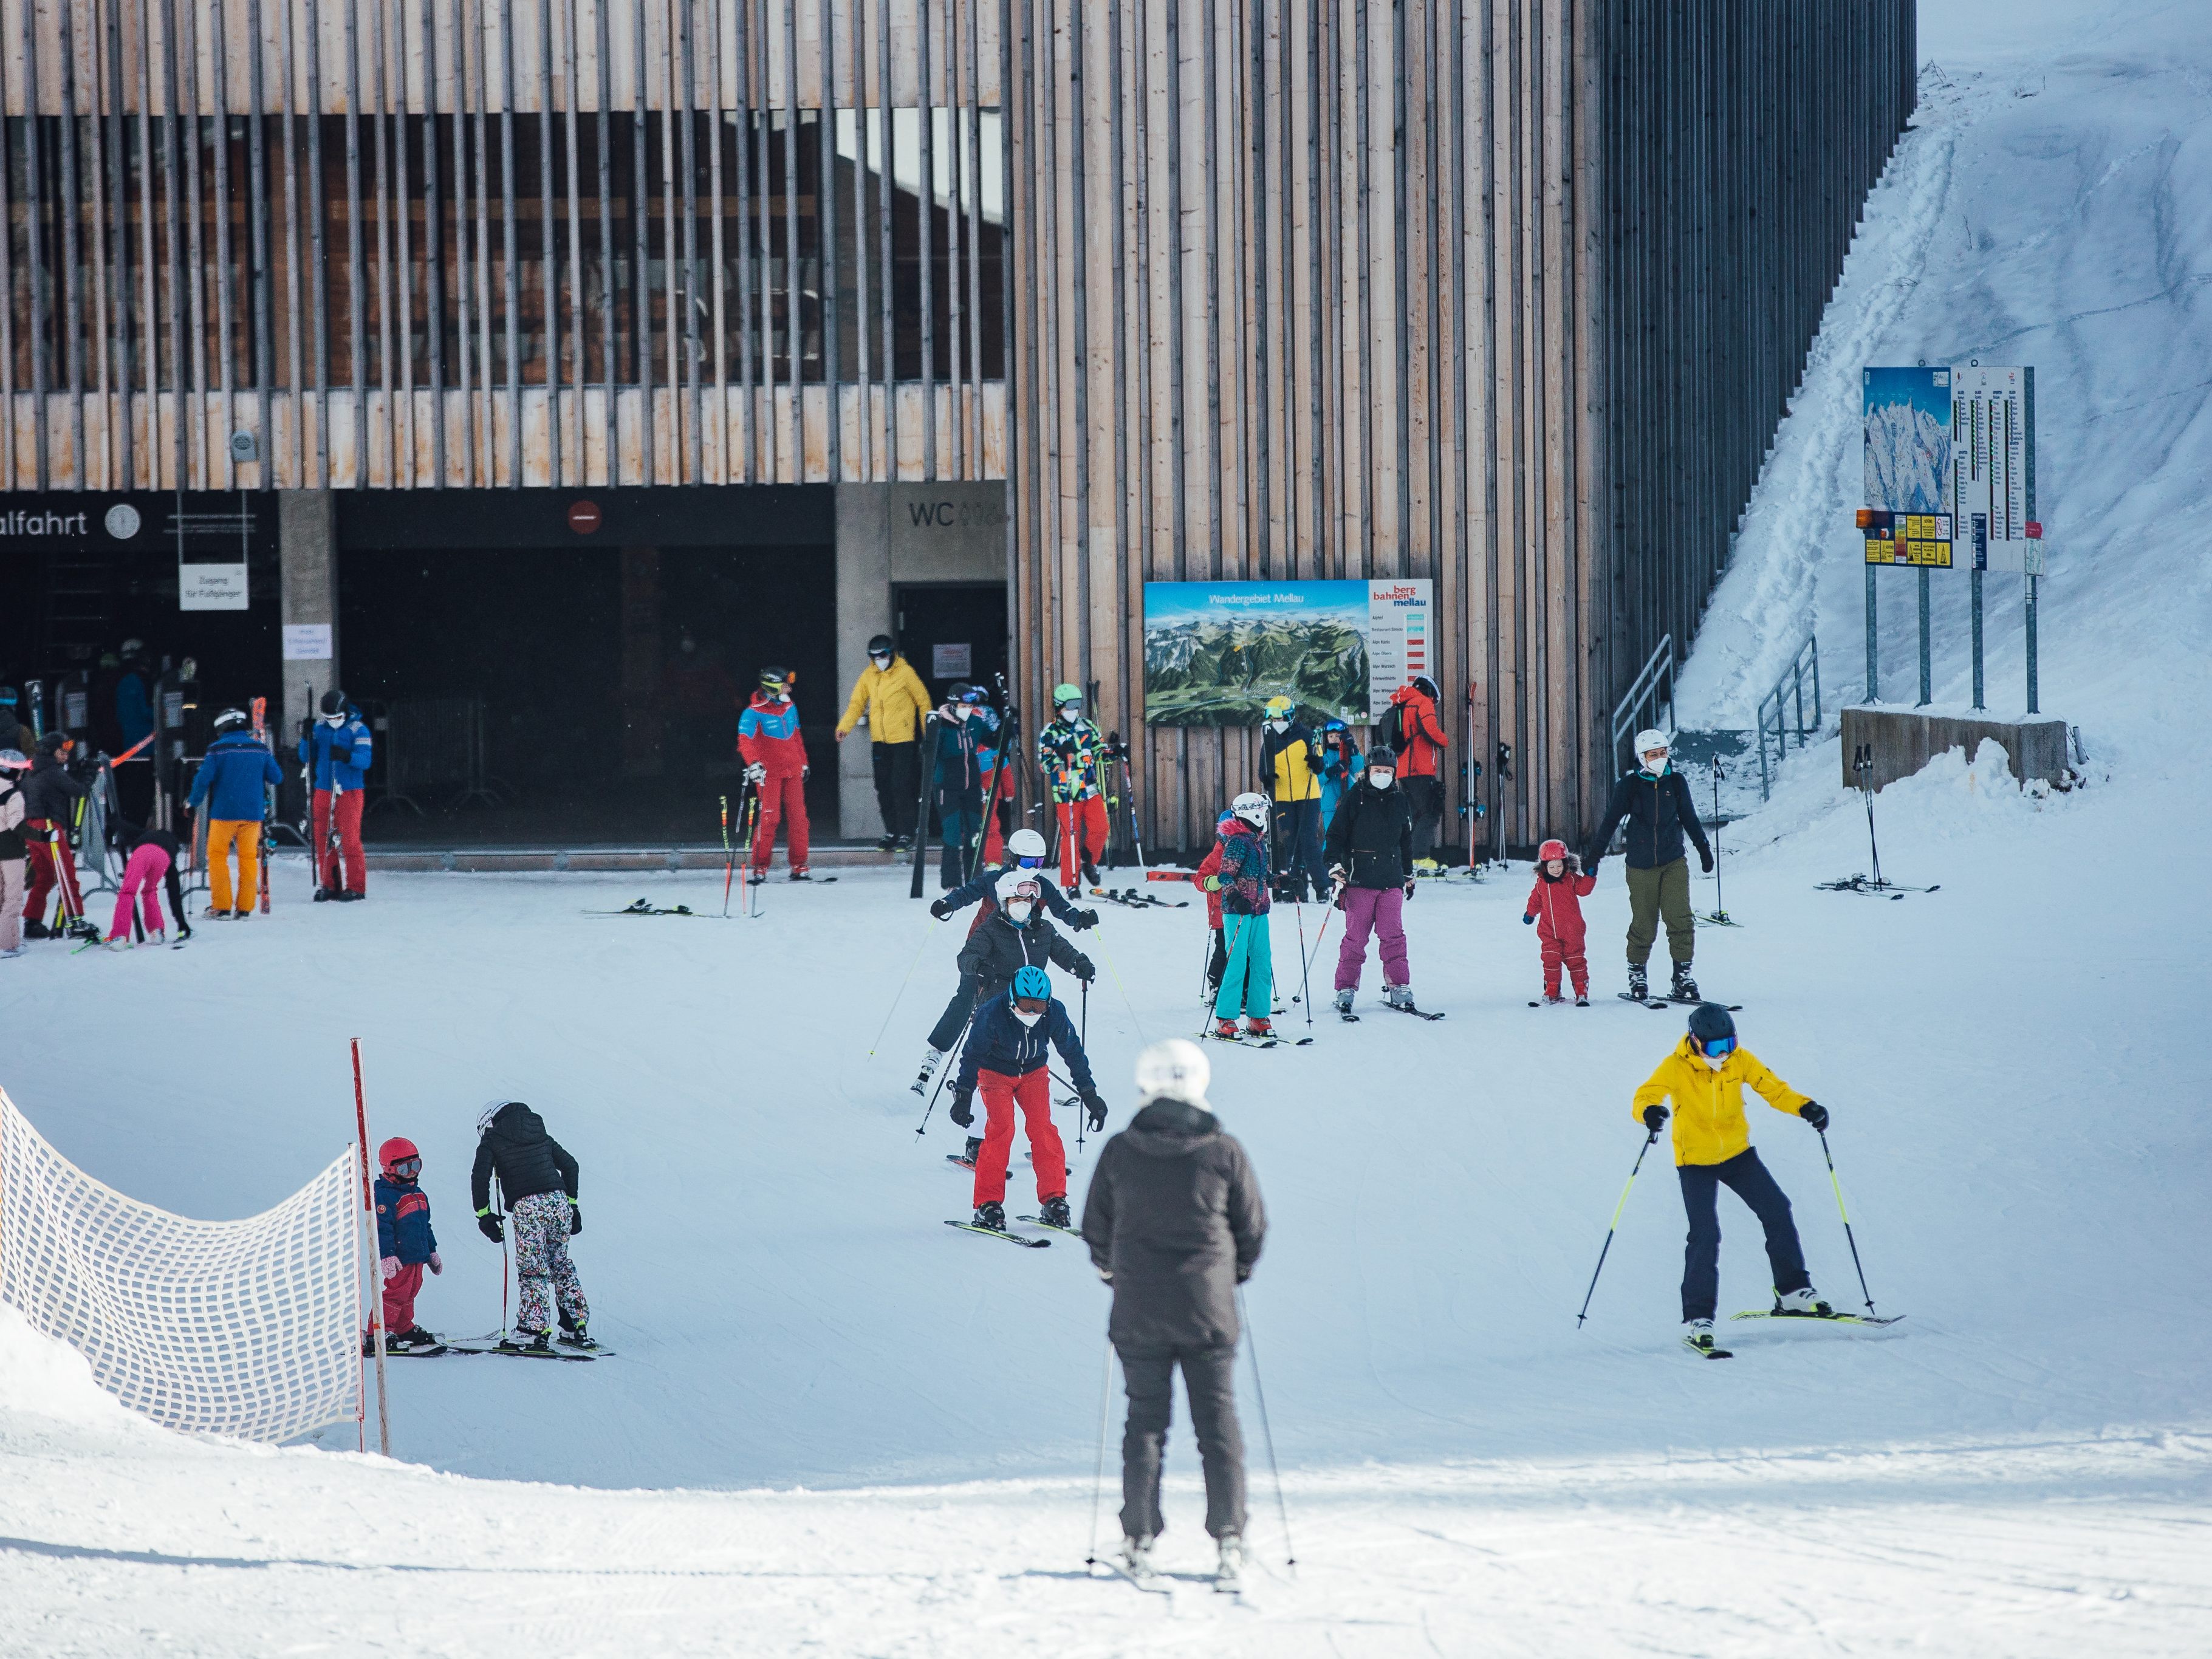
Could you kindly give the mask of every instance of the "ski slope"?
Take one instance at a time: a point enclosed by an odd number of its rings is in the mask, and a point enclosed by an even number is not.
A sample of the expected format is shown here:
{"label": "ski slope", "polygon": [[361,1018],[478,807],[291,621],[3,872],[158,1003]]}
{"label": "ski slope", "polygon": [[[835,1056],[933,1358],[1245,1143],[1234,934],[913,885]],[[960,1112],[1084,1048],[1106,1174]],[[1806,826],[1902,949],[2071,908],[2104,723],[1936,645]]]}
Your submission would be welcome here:
{"label": "ski slope", "polygon": [[[1247,1370],[1255,1582],[1241,1606],[1186,1580],[1164,1599],[1085,1577],[1107,1296],[1070,1240],[1021,1253],[942,1227],[968,1200],[941,1100],[924,1136],[908,1082],[957,945],[885,871],[801,891],[772,883],[759,921],[599,916],[639,896],[719,910],[712,878],[380,876],[368,905],[309,907],[304,867],[281,864],[273,916],[205,929],[185,952],[33,952],[0,968],[0,1085],[67,1157],[130,1194],[195,1216],[251,1215],[302,1182],[352,1134],[346,1038],[364,1040],[372,1133],[417,1141],[448,1267],[420,1304],[434,1329],[478,1334],[501,1320],[501,1255],[471,1225],[465,1178],[478,1105],[495,1093],[531,1100],[584,1165],[578,1262],[611,1360],[556,1367],[482,1358],[392,1362],[393,1466],[356,1455],[350,1426],[280,1451],[167,1435],[122,1413],[67,1353],[0,1312],[0,1654],[438,1652],[955,1654],[983,1646],[1084,1654],[2192,1654],[2212,1645],[2212,1238],[2201,1001],[2210,584],[2202,549],[2212,47],[2189,7],[2006,8],[2060,45],[2009,59],[1928,33],[1929,105],[1878,197],[1684,686],[1685,714],[1742,702],[1820,615],[1828,682],[1855,688],[1856,564],[1856,366],[1980,349],[2037,362],[2055,560],[2045,605],[2045,707],[2081,726],[2093,781],[2069,797],[2023,796],[1994,754],[1948,757],[1878,798],[1884,869],[1942,891],[1891,902],[1812,889],[1866,866],[1866,820],[1828,745],[1790,763],[1771,806],[1727,831],[1727,929],[1700,932],[1699,979],[1744,1010],[1747,1046],[1834,1112],[1831,1139],[1885,1330],[1723,1324],[1736,1359],[1708,1365],[1676,1347],[1681,1209],[1656,1154],[1632,1191],[1585,1328],[1573,1316],[1640,1139],[1626,1103],[1682,1022],[1616,1000],[1626,904],[1616,862],[1588,905],[1598,1006],[1540,1011],[1526,866],[1476,888],[1425,888],[1408,911],[1416,987],[1436,1025],[1380,1012],[1371,963],[1357,1025],[1322,1014],[1310,1048],[1214,1049],[1216,1108],[1252,1151],[1273,1223],[1249,1302],[1298,1566],[1291,1572]],[[1107,912],[1088,1029],[1119,1127],[1142,1042],[1195,1027],[1203,911]],[[1753,1108],[1753,1136],[1795,1205],[1817,1285],[1842,1306],[1859,1298],[1817,1139],[1801,1123]],[[1178,1425],[1163,1564],[1205,1566],[1193,1447]],[[1747,1213],[1723,1201],[1723,1310],[1762,1305],[1764,1261]],[[1945,697],[1963,701],[1962,588],[1939,608]],[[1909,669],[1910,593],[1894,585],[1892,665]],[[1993,690],[2018,628],[1992,603]],[[1278,973],[1295,967],[1296,916],[1276,920]]]}

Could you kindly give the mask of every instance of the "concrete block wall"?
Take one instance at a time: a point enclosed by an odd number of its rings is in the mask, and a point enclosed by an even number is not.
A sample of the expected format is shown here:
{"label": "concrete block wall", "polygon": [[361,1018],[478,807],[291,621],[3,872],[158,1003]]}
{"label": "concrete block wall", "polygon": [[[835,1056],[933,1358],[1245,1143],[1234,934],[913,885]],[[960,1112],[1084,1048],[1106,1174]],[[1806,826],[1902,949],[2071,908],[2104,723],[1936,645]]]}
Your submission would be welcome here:
{"label": "concrete block wall", "polygon": [[1856,754],[1863,746],[1872,750],[1871,786],[1875,792],[1926,767],[1930,759],[1955,747],[1963,747],[1971,757],[1985,738],[2004,747],[2013,776],[2023,783],[2033,779],[2060,783],[2069,770],[2068,726],[2063,720],[2053,719],[2013,720],[1937,715],[1917,710],[1858,707],[1842,711],[1841,779],[1847,787],[1860,787],[1863,781],[1852,768]]}

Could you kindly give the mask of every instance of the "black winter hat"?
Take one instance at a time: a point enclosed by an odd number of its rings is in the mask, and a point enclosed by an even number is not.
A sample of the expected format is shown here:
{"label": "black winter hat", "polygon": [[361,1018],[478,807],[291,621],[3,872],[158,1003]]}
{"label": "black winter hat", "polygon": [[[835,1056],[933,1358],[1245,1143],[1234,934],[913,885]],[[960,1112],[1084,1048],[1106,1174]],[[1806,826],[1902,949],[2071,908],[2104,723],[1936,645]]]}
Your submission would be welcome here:
{"label": "black winter hat", "polygon": [[1706,1001],[1698,1005],[1688,1018],[1688,1034],[1702,1046],[1717,1040],[1735,1038],[1736,1028],[1731,1015],[1723,1006]]}
{"label": "black winter hat", "polygon": [[334,687],[323,695],[319,705],[321,712],[325,716],[343,713],[346,708],[346,698],[343,690]]}
{"label": "black winter hat", "polygon": [[40,752],[50,755],[58,754],[70,739],[66,731],[57,728],[44,734],[38,741],[38,747]]}

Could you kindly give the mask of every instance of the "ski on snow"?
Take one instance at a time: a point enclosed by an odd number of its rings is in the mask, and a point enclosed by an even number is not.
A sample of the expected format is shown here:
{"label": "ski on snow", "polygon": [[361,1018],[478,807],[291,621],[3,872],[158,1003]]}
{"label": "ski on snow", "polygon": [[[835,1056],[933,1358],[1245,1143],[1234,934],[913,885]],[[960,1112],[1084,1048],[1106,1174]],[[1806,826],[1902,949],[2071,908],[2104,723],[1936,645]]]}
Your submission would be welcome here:
{"label": "ski on snow", "polygon": [[1565,998],[1552,998],[1540,1000],[1530,1000],[1527,1006],[1534,1008],[1548,1006],[1590,1006],[1586,999],[1577,1001]]}
{"label": "ski on snow", "polygon": [[588,1350],[577,1350],[556,1346],[549,1350],[502,1346],[495,1341],[487,1342],[448,1342],[443,1352],[461,1354],[499,1356],[520,1358],[573,1362],[589,1362],[599,1358],[615,1357],[612,1351],[601,1346]]}
{"label": "ski on snow", "polygon": [[1048,1239],[1032,1239],[1005,1231],[984,1227],[970,1222],[948,1218],[944,1224],[961,1231],[1002,1240],[1024,1248],[1034,1249],[1048,1248],[1052,1242]]}
{"label": "ski on snow", "polygon": [[1024,1214],[1017,1216],[1016,1219],[1024,1223],[1036,1225],[1073,1237],[1080,1238],[1084,1236],[1078,1228],[1059,1226],[1036,1215]]}
{"label": "ski on snow", "polygon": [[1188,901],[1165,901],[1135,889],[1119,890],[1100,887],[1089,889],[1089,896],[1101,898],[1127,908],[1188,908]]}
{"label": "ski on snow", "polygon": [[[1662,999],[1656,1000],[1662,1004],[1671,1004],[1695,1007],[1717,1000],[1710,998],[1692,998],[1675,996],[1670,994]],[[1731,1012],[1741,1011],[1743,1005],[1720,1003],[1721,1006]]]}
{"label": "ski on snow", "polygon": [[687,904],[663,908],[653,906],[648,899],[641,898],[629,906],[617,910],[587,910],[585,914],[601,915],[681,916],[701,916],[705,913],[693,911]]}
{"label": "ski on snow", "polygon": [[1700,1358],[1717,1360],[1733,1358],[1732,1352],[1717,1347],[1708,1348],[1701,1346],[1692,1338],[1686,1336],[1681,1339],[1682,1346],[1690,1352]]}
{"label": "ski on snow", "polygon": [[1834,1312],[1826,1314],[1790,1312],[1774,1310],[1740,1311],[1731,1316],[1735,1320],[1764,1319],[1808,1321],[1881,1327],[1898,1322],[1907,1316],[1883,1316]]}
{"label": "ski on snow", "polygon": [[1425,1021],[1434,1022],[1447,1018],[1445,1012],[1424,1011],[1411,1004],[1386,1003],[1382,1006],[1393,1011],[1408,1014]]}

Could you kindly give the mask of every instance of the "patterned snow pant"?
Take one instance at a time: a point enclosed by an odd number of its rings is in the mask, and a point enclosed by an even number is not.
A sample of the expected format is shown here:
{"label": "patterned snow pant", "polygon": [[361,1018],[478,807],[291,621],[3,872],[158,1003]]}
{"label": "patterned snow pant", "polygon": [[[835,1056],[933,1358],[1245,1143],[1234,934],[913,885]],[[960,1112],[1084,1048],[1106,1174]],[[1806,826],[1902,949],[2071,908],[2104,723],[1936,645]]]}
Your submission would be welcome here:
{"label": "patterned snow pant", "polygon": [[552,1330],[554,1303],[574,1326],[583,1326],[588,1318],[588,1306],[568,1250],[571,1206],[564,1193],[556,1191],[527,1196],[513,1203],[508,1218],[515,1248],[519,1289],[518,1330],[533,1334]]}

